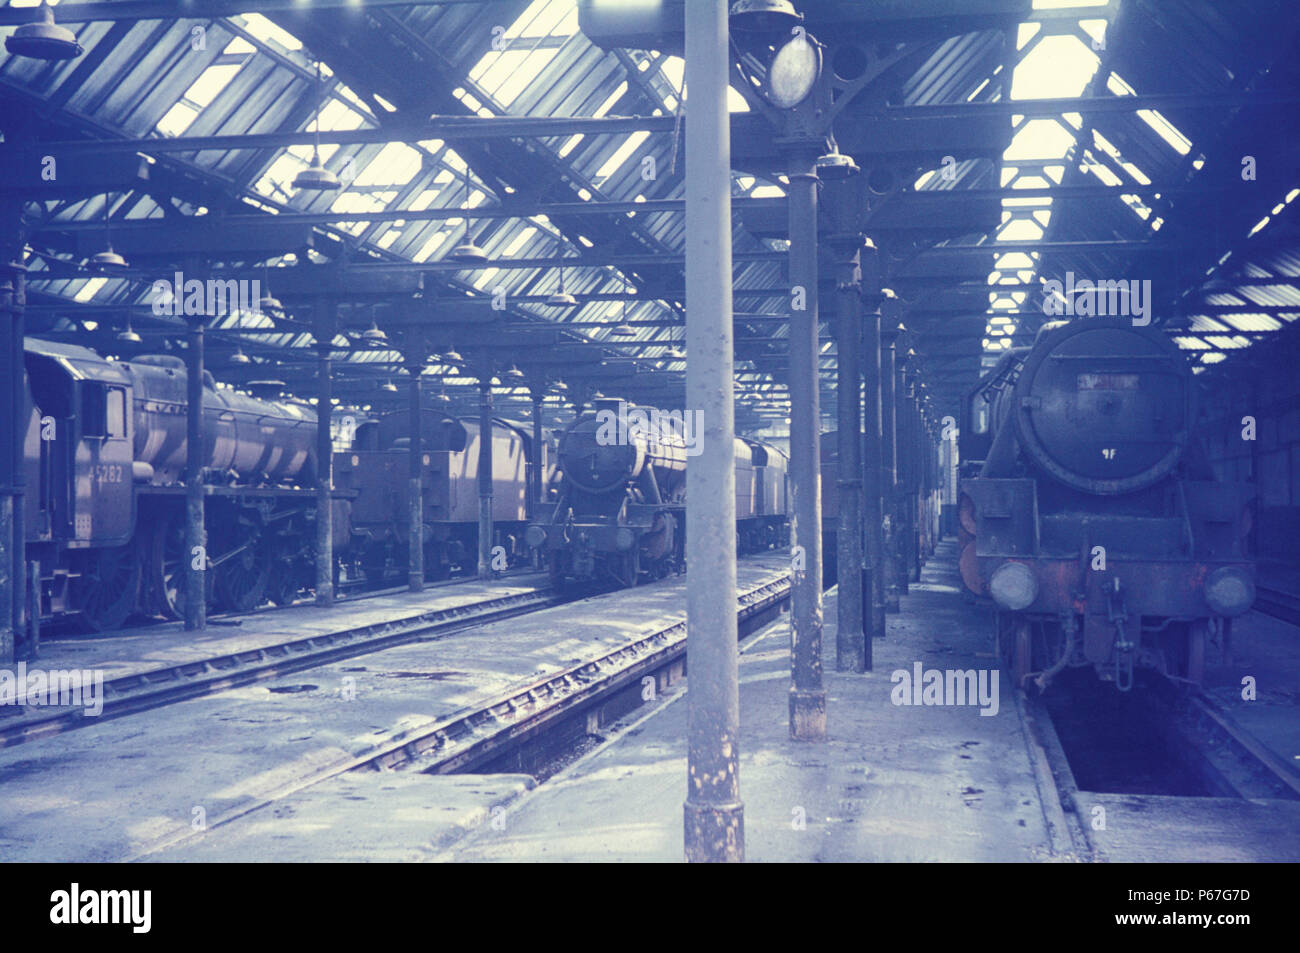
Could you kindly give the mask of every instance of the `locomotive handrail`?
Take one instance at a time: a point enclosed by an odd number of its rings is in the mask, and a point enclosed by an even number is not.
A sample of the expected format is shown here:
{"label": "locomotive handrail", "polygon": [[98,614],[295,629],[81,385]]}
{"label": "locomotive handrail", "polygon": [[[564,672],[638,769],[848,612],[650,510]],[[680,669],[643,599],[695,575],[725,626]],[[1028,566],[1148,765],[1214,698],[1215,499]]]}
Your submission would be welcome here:
{"label": "locomotive handrail", "polygon": [[1178,502],[1180,506],[1187,554],[1191,556],[1196,552],[1194,536],[1190,516],[1190,508],[1187,500],[1184,479],[1176,480]]}

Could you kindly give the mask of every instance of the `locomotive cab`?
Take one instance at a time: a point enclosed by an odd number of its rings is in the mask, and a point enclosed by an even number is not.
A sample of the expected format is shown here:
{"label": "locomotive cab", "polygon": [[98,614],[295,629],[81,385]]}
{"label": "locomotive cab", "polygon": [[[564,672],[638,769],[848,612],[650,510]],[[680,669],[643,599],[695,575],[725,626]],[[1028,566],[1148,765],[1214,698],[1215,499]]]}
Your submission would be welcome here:
{"label": "locomotive cab", "polygon": [[[132,492],[134,427],[130,409],[132,392],[130,377],[116,364],[106,362],[85,348],[28,338],[26,345],[26,362],[34,412],[30,419],[26,453],[29,485],[38,488],[27,521],[28,541],[56,540],[71,548],[123,545],[131,538],[136,521],[135,500]],[[30,428],[36,427],[35,439],[30,439]]]}

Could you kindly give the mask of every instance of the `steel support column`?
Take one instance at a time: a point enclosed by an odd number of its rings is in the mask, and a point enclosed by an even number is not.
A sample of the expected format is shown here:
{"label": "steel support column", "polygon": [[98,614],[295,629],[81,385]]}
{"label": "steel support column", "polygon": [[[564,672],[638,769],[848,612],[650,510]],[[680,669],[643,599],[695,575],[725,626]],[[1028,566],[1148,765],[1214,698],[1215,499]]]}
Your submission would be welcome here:
{"label": "steel support column", "polygon": [[337,303],[332,299],[318,298],[315,304],[315,336],[317,353],[317,428],[316,545],[315,601],[318,606],[332,606],[334,602],[333,563],[333,534],[332,467],[333,449],[330,423],[332,415],[332,373],[331,344],[334,334]]}
{"label": "steel support column", "polygon": [[922,540],[921,561],[922,567],[933,556],[935,543],[935,508],[934,503],[935,481],[935,448],[933,440],[932,425],[929,413],[922,397],[920,417],[921,421],[922,499]]}
{"label": "steel support column", "polygon": [[825,693],[822,674],[822,567],[820,477],[818,254],[816,150],[791,152],[788,159],[789,269],[792,284],[789,357],[791,495],[793,499],[794,544],[804,569],[795,571],[792,592],[792,684],[788,701],[791,738],[818,742],[826,737]]}
{"label": "steel support column", "polygon": [[[864,491],[865,564],[870,586],[870,612],[863,625],[874,639],[885,636],[884,559],[881,446],[881,317],[877,307],[868,307],[865,314],[863,339],[864,343],[863,377],[864,381],[863,415],[864,419],[863,461]],[[863,258],[865,278],[869,283],[876,270],[867,263],[875,264],[875,248],[869,248]],[[868,300],[875,301],[877,287],[868,287]]]}
{"label": "steel support column", "polygon": [[896,388],[896,402],[898,418],[897,446],[900,493],[900,544],[899,551],[901,571],[898,578],[900,594],[910,594],[910,583],[917,579],[916,564],[917,541],[916,536],[916,430],[914,416],[914,372],[906,364],[899,367]]}
{"label": "steel support column", "polygon": [[888,613],[900,612],[899,577],[901,573],[898,551],[899,539],[898,516],[896,378],[897,321],[889,304],[885,302],[882,306],[881,392],[882,450],[882,487],[884,539],[883,585],[885,609]]}
{"label": "steel support column", "polygon": [[206,602],[208,557],[205,518],[205,493],[204,476],[206,457],[203,435],[204,393],[204,342],[206,314],[188,317],[188,329],[186,358],[187,382],[186,495],[185,553],[186,579],[184,626],[185,630],[202,630],[206,628]]}
{"label": "steel support column", "polygon": [[424,554],[423,483],[422,397],[421,374],[424,359],[421,355],[408,358],[407,363],[411,375],[408,405],[409,423],[408,482],[409,512],[408,535],[408,589],[412,592],[421,592],[424,586]]}
{"label": "steel support column", "polygon": [[493,538],[493,448],[492,444],[493,426],[493,414],[492,375],[490,369],[480,373],[479,438],[477,473],[479,497],[478,556],[477,575],[481,578],[490,578],[493,573],[491,562]]}
{"label": "steel support column", "polygon": [[686,406],[702,415],[704,428],[700,454],[692,459],[687,473],[686,555],[687,559],[688,785],[684,809],[684,856],[691,862],[736,862],[744,860],[743,805],[740,798],[738,744],[739,727],[734,444],[730,132],[727,96],[729,63],[728,4],[722,0],[698,0],[686,6],[685,85],[691,90],[692,104],[685,118],[686,260],[687,343]]}
{"label": "steel support column", "polygon": [[909,594],[909,557],[910,549],[909,540],[908,499],[909,495],[908,474],[910,445],[907,391],[906,355],[900,348],[896,348],[894,402],[895,412],[896,521],[897,585],[901,597]]}
{"label": "steel support column", "polygon": [[[19,468],[26,415],[19,413],[19,402],[0,415],[0,666],[15,663],[21,630],[15,623],[23,596],[22,590],[17,587],[19,566],[22,560],[23,527],[16,521],[17,473]],[[23,342],[18,332],[25,299],[24,268],[19,262],[0,264],[0,318],[4,323],[0,331],[0,371],[6,384],[22,380]],[[13,389],[6,391],[5,403],[10,402]]]}
{"label": "steel support column", "polygon": [[28,504],[26,490],[25,441],[26,429],[29,421],[24,350],[25,322],[25,269],[20,264],[17,279],[22,291],[13,301],[11,332],[17,365],[10,379],[15,432],[12,444],[13,551],[14,555],[12,625],[15,658],[35,657],[37,623],[32,621],[30,633],[27,622],[39,615],[39,603],[33,611],[29,611],[30,603],[27,595],[29,567],[26,554],[26,508]]}
{"label": "steel support column", "polygon": [[29,659],[37,659],[40,653],[41,633],[40,617],[41,609],[41,583],[40,570],[41,564],[39,560],[33,560],[29,563],[28,582],[27,609],[29,624],[29,639],[25,647],[24,656]]}
{"label": "steel support column", "polygon": [[872,646],[864,634],[862,497],[863,493],[860,380],[862,337],[860,250],[865,240],[856,230],[857,196],[845,178],[827,184],[836,231],[827,241],[834,254],[836,273],[837,415],[837,493],[839,509],[837,532],[837,599],[836,668],[840,671],[870,671]]}
{"label": "steel support column", "polygon": [[528,499],[526,503],[526,513],[530,520],[535,518],[539,504],[542,500],[542,486],[545,475],[544,471],[545,465],[542,452],[544,444],[543,425],[543,407],[546,389],[545,382],[537,382],[530,386],[532,434],[532,450],[528,463]]}

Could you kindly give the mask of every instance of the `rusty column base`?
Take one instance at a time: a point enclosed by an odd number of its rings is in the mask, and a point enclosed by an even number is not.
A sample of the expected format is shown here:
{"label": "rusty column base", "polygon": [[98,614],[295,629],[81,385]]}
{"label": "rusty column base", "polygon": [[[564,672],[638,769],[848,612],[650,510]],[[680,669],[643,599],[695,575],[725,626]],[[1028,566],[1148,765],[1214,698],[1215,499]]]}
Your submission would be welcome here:
{"label": "rusty column base", "polygon": [[717,804],[688,801],[684,804],[685,860],[692,863],[739,863],[744,861],[743,803],[739,802]]}
{"label": "rusty column base", "polygon": [[791,688],[789,694],[789,721],[792,740],[807,741],[824,741],[826,737],[826,694],[824,690],[804,690]]}

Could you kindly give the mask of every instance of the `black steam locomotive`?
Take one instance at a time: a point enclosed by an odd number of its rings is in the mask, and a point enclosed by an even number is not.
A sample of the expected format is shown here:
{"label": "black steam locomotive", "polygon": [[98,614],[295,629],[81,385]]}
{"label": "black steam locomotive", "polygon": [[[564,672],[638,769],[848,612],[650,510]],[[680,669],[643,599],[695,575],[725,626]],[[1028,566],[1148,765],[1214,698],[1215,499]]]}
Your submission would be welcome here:
{"label": "black steam locomotive", "polygon": [[1165,334],[1118,319],[1087,319],[1044,326],[1033,347],[1009,351],[968,396],[961,436],[960,571],[967,587],[997,604],[997,638],[1003,658],[1020,685],[1033,674],[1040,690],[1068,666],[1090,666],[1121,690],[1131,689],[1135,668],[1150,668],[1177,679],[1201,681],[1207,642],[1253,605],[1254,567],[1250,536],[1254,492],[1250,485],[1216,481],[1196,436],[1196,385],[1188,361]]}
{"label": "black steam locomotive", "polygon": [[[646,409],[630,409],[620,400],[598,399],[595,411],[579,416],[560,437],[552,485],[558,498],[540,507],[537,518],[527,529],[526,542],[544,553],[553,583],[560,588],[578,581],[610,582],[627,587],[684,569],[686,467],[699,432],[685,416]],[[778,449],[754,440],[735,439],[737,553],[751,552],[788,545],[787,457]]]}
{"label": "black steam locomotive", "polygon": [[[29,489],[25,526],[27,559],[40,561],[42,616],[74,616],[90,631],[118,628],[132,612],[176,618],[182,611],[185,568],[196,555],[186,553],[183,476],[186,462],[186,371],[180,358],[147,355],[129,362],[107,361],[83,347],[28,338],[24,347],[30,399],[25,444],[26,481]],[[287,601],[293,594],[315,508],[310,484],[315,478],[316,411],[301,402],[263,400],[217,386],[209,374],[205,377],[206,493],[210,598],[220,608],[247,609],[267,598]]]}
{"label": "black steam locomotive", "polygon": [[[206,554],[187,553],[184,525],[187,403],[185,364],[173,355],[144,356],[128,361],[109,361],[83,347],[30,338],[24,343],[29,397],[25,444],[27,560],[39,562],[41,618],[66,618],[93,632],[118,628],[132,615],[178,618],[183,612],[185,570],[193,559],[206,557],[209,605],[221,611],[247,611],[267,601],[286,604],[315,582],[316,408],[297,400],[269,399],[278,385],[255,397],[217,385],[209,373],[204,380],[205,519],[208,537]],[[373,579],[398,557],[393,550],[407,539],[407,451],[390,418],[358,426],[354,449],[334,454],[338,472],[331,516],[337,569],[361,567]],[[477,494],[478,424],[431,413],[422,439],[425,449],[424,493],[426,576],[441,576],[477,550]],[[525,525],[525,469],[530,443],[518,429],[499,420],[494,427],[494,499],[499,538],[512,554]]]}

